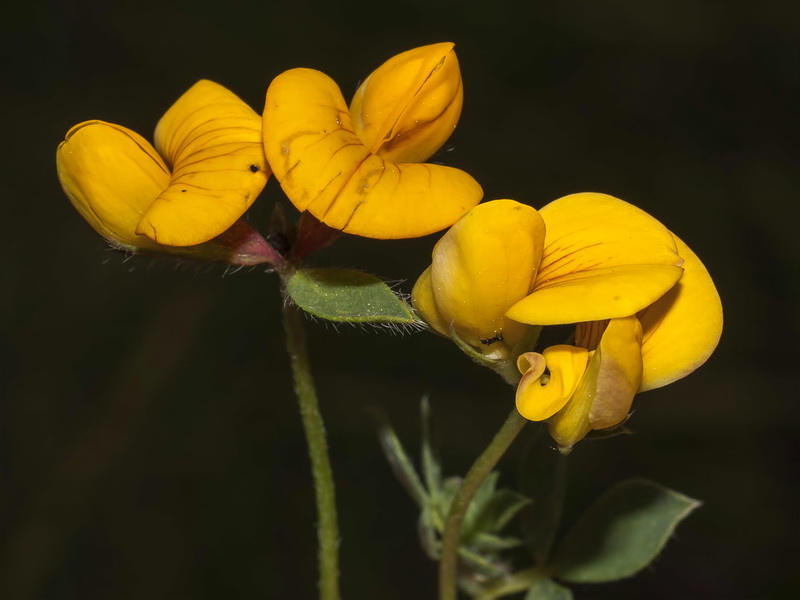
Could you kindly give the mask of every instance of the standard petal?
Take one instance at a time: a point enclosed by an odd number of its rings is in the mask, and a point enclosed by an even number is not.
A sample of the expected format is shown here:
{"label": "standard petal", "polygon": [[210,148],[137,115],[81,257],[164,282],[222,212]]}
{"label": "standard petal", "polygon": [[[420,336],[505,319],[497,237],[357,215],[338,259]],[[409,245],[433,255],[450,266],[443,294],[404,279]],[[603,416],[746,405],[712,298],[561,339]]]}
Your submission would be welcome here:
{"label": "standard petal", "polygon": [[134,232],[142,215],[168,185],[170,180],[169,170],[150,143],[136,133],[122,126],[95,120],[82,123],[70,129],[57,151],[57,171],[62,187],[74,206],[96,231],[112,243],[143,249],[157,249],[158,245],[149,239]]}
{"label": "standard petal", "polygon": [[548,228],[542,261],[532,295],[508,312],[511,318],[527,323],[541,325],[570,323],[628,316],[648,306],[670,289],[680,276],[681,260],[670,232],[653,217],[626,202],[604,194],[582,193],[564,197],[547,205],[540,212]]}
{"label": "standard petal", "polygon": [[487,344],[492,340],[503,339],[511,346],[524,332],[524,327],[503,317],[509,307],[529,293],[534,281],[542,251],[544,235],[544,223],[535,208],[510,200],[496,200],[475,207],[449,230],[434,248],[431,278],[433,294],[438,311],[445,323],[453,323],[460,337],[472,345]]}
{"label": "standard petal", "polygon": [[370,153],[355,133],[340,90],[332,80],[322,73],[308,69],[294,69],[277,76],[267,92],[264,114],[264,146],[267,158],[285,193],[299,210],[307,210],[330,227],[361,236],[384,239],[417,237],[438,231],[450,225],[481,200],[482,190],[474,179],[462,171],[438,165],[396,164]]}
{"label": "standard petal", "polygon": [[[540,355],[536,353],[527,353],[520,356],[517,363],[519,370],[524,373],[516,392],[516,408],[523,417],[532,421],[542,421],[551,417],[563,408],[571,398],[585,371],[590,354],[586,349],[567,345],[550,346]],[[544,378],[545,364],[549,373]]]}
{"label": "standard petal", "polygon": [[159,196],[142,218],[137,231],[163,244],[175,246],[196,245],[220,235],[237,221],[258,197],[270,173],[263,153],[260,117],[245,103],[229,90],[211,81],[202,80],[189,89],[167,112],[158,123],[155,134],[156,147],[172,168],[173,174],[169,187]]}
{"label": "standard petal", "polygon": [[644,366],[641,391],[662,387],[689,374],[703,364],[715,349],[721,336],[723,317],[721,301],[710,275],[696,254],[679,239],[675,237],[679,253],[684,260],[683,267],[684,273],[678,284],[655,303],[644,310],[639,316],[644,331],[642,350]]}
{"label": "standard petal", "polygon": [[443,145],[452,133],[458,121],[463,103],[463,86],[459,67],[452,43],[440,43],[417,48],[394,56],[373,72],[359,87],[349,108],[355,132],[369,149],[386,160],[399,163],[425,161]]}
{"label": "standard petal", "polygon": [[346,103],[336,83],[322,72],[300,68],[287,71],[277,76],[268,88],[263,116],[263,141],[266,157],[285,193],[300,211],[307,210],[313,201],[318,207],[310,212],[325,223],[322,216],[334,202],[342,189],[362,162],[371,154],[353,131]]}

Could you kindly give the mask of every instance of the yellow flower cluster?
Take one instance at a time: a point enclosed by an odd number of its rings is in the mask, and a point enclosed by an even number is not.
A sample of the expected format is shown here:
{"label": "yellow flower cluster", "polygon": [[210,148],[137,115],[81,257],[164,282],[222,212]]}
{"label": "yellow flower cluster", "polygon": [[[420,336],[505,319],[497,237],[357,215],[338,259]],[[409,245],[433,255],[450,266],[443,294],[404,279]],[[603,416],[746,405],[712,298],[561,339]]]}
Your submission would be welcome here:
{"label": "yellow flower cluster", "polygon": [[[269,85],[262,117],[222,85],[200,80],[171,107],[157,124],[153,145],[127,127],[90,120],[73,127],[57,150],[58,175],[66,194],[85,219],[114,246],[131,251],[164,252],[204,246],[235,228],[273,173],[292,203],[334,230],[374,238],[405,238],[423,236],[452,226],[433,250],[432,263],[415,284],[412,297],[417,312],[434,330],[469,346],[495,363],[515,364],[521,374],[516,395],[517,408],[526,419],[548,421],[551,434],[563,449],[569,449],[591,430],[612,428],[627,419],[635,393],[668,384],[698,368],[715,349],[722,327],[722,308],[714,284],[698,257],[660,222],[630,204],[604,194],[584,193],[563,197],[538,210],[509,199],[479,204],[484,191],[472,177],[461,170],[424,162],[445,143],[455,127],[462,109],[463,85],[452,43],[439,43],[395,55],[365,79],[348,106],[336,83],[320,71],[301,68],[280,73]],[[537,354],[530,345],[531,333],[546,325],[575,325],[574,344],[552,346]]]}

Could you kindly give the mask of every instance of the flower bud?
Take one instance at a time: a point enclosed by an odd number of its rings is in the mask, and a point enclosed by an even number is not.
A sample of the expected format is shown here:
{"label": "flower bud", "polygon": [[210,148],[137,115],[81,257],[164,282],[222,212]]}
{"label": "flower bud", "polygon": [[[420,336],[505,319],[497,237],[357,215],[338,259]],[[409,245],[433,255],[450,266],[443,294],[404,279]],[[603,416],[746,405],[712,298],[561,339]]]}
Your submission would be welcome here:
{"label": "flower bud", "polygon": [[388,60],[371,74],[358,89],[350,105],[350,112],[355,132],[371,152],[387,160],[398,163],[425,161],[445,143],[452,133],[458,121],[463,103],[463,88],[460,70],[452,43],[438,43],[403,52]]}

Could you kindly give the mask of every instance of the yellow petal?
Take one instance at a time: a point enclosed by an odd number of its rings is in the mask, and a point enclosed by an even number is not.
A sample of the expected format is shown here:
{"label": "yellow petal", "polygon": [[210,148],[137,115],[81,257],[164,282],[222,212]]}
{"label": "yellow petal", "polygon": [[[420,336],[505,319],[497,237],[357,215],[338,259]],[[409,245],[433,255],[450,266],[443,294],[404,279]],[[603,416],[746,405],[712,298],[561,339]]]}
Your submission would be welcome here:
{"label": "yellow petal", "polygon": [[355,132],[371,152],[395,163],[424,161],[443,145],[452,133],[459,118],[463,102],[463,86],[459,67],[452,43],[439,43],[418,48],[396,55],[383,64],[364,81],[355,94],[350,109]]}
{"label": "yellow petal", "polygon": [[[394,164],[372,154],[361,164],[342,190],[334,205],[324,213],[324,222],[332,227],[354,235],[383,239],[398,239],[418,237],[439,231],[453,224],[479,202],[482,196],[482,190],[475,180],[464,171],[440,165],[417,163]],[[316,207],[316,202],[308,208],[313,213]]]}
{"label": "yellow petal", "polygon": [[82,123],[70,129],[57,151],[57,169],[59,178],[65,192],[75,207],[97,232],[111,242],[135,248],[156,249],[158,245],[147,238],[136,234],[135,229],[142,215],[169,183],[170,175],[167,167],[149,142],[136,133],[122,126],[95,120]]}
{"label": "yellow petal", "polygon": [[510,318],[525,323],[541,325],[567,324],[585,321],[595,321],[626,316],[637,312],[660,297],[682,277],[681,267],[660,265],[632,265],[626,266],[594,269],[579,273],[567,274],[560,277],[557,283],[548,283],[540,287],[536,286],[533,293],[513,306],[506,315]]}
{"label": "yellow petal", "polygon": [[415,284],[411,294],[412,304],[423,320],[436,331],[441,334],[449,337],[449,324],[444,321],[439,313],[435,303],[431,281],[431,267],[428,267],[420,276]]}
{"label": "yellow petal", "polygon": [[347,108],[338,86],[327,75],[308,69],[293,69],[275,77],[267,92],[263,121],[265,154],[285,193],[299,210],[307,210],[326,225],[352,234],[383,239],[416,237],[429,234],[449,226],[481,200],[482,190],[472,177],[462,171],[438,165],[416,164],[396,164],[371,153],[354,132]]}
{"label": "yellow petal", "polygon": [[321,216],[330,206],[361,163],[371,154],[353,131],[346,103],[334,81],[319,71],[301,68],[287,71],[277,76],[268,87],[263,116],[263,140],[266,157],[285,193],[300,211],[306,210],[313,201],[319,206],[311,213],[324,222]]}
{"label": "yellow petal", "polygon": [[632,402],[641,380],[642,368],[641,348],[642,336],[641,326],[634,315],[620,319],[612,319],[603,335],[599,347],[592,354],[584,374],[568,403],[549,420],[548,427],[550,433],[563,452],[567,452],[591,430],[610,428],[623,422],[629,413]]}
{"label": "yellow petal", "polygon": [[529,293],[534,280],[541,255],[544,236],[544,224],[536,209],[511,200],[497,200],[477,206],[455,224],[436,245],[433,252],[431,282],[434,300],[440,316],[445,323],[453,323],[459,336],[470,345],[479,346],[501,338],[511,347],[524,333],[525,327],[503,317],[509,307]]}
{"label": "yellow petal", "polygon": [[678,284],[654,304],[643,311],[639,315],[644,331],[642,350],[644,365],[641,391],[661,387],[687,375],[703,364],[709,357],[717,346],[722,330],[723,317],[721,301],[710,275],[695,253],[679,239],[675,237],[679,253],[684,260],[683,267],[684,273]]}
{"label": "yellow petal", "polygon": [[681,276],[681,260],[671,235],[661,223],[641,210],[621,200],[603,194],[583,193],[564,197],[547,205],[540,211],[548,229],[542,261],[532,295],[509,310],[508,317],[522,322],[540,325],[571,323],[627,316],[635,313],[652,303],[670,289]]}
{"label": "yellow petal", "polygon": [[[586,349],[567,345],[559,345],[546,348],[541,355],[533,352],[524,354],[519,357],[517,363],[519,370],[524,373],[518,385],[516,393],[516,408],[523,417],[532,421],[541,421],[549,418],[562,409],[571,398],[585,371],[590,354]],[[543,377],[546,365],[549,374]]]}
{"label": "yellow petal", "polygon": [[250,107],[229,90],[211,81],[201,80],[189,89],[167,112],[158,123],[155,134],[155,145],[173,171],[171,182],[143,216],[137,231],[163,244],[175,246],[195,245],[220,235],[237,221],[252,204],[261,192],[270,173],[263,152],[261,137],[261,119]]}

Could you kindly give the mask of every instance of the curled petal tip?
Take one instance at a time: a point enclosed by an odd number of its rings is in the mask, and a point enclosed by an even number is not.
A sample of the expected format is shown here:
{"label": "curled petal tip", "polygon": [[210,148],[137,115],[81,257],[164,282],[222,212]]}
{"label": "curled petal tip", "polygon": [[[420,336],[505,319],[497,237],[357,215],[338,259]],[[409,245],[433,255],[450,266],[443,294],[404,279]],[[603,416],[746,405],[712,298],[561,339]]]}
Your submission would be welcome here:
{"label": "curled petal tip", "polygon": [[523,417],[533,421],[542,421],[548,419],[557,413],[569,402],[585,371],[589,355],[586,349],[565,345],[559,345],[546,348],[541,355],[534,353],[525,353],[518,361],[518,367],[522,370],[527,362],[527,369],[517,389],[516,396],[517,409]]}

